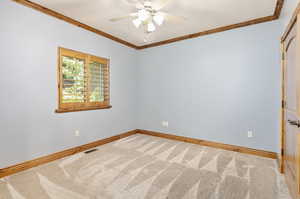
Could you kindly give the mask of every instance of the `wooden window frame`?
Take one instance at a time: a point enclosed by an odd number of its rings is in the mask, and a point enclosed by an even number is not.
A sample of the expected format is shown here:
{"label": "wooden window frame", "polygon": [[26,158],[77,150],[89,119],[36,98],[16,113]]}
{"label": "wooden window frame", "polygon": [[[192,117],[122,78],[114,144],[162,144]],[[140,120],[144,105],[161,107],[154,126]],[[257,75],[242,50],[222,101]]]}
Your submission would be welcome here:
{"label": "wooden window frame", "polygon": [[[54,112],[59,113],[72,112],[92,110],[103,109],[108,109],[112,107],[110,104],[110,65],[109,67],[110,59],[103,58],[73,50],[59,47],[58,50],[58,69],[57,67],[58,75],[58,109]],[[65,56],[77,58],[84,60],[84,71],[85,69],[84,75],[86,87],[85,93],[89,96],[90,93],[89,86],[89,75],[88,77],[89,64],[91,61],[95,61],[104,65],[104,71],[103,69],[104,77],[104,102],[90,102],[88,97],[84,98],[88,101],[82,102],[62,103],[62,99],[63,95],[62,93],[63,89],[62,87],[63,83],[62,62],[62,57]]]}

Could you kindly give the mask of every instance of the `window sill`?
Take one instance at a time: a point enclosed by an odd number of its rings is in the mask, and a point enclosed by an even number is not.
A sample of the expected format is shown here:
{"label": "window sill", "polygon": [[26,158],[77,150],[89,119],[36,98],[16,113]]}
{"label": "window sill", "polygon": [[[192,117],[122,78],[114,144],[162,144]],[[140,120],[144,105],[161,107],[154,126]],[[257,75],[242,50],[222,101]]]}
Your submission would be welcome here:
{"label": "window sill", "polygon": [[56,109],[55,112],[58,113],[65,113],[72,112],[87,111],[95,110],[104,109],[109,109],[113,107],[110,105],[109,106],[97,107],[86,108],[70,109]]}

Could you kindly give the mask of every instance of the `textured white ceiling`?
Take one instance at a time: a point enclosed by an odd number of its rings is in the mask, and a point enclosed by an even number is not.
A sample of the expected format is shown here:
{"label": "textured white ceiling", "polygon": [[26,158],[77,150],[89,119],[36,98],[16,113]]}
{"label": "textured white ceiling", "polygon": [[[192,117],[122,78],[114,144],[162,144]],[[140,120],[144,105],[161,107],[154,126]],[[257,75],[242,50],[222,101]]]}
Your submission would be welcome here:
{"label": "textured white ceiling", "polygon": [[[262,17],[273,15],[276,5],[277,0],[170,0],[162,10],[171,14],[179,16],[183,16],[188,19],[180,24],[167,21],[154,32],[149,35],[144,33],[143,29],[136,29],[130,20],[126,19],[122,21],[114,22],[109,21],[109,19],[126,15],[137,10],[134,5],[128,2],[133,2],[136,0],[30,0],[32,1],[88,25],[139,46],[172,38],[189,34],[200,32],[219,27],[238,23]],[[147,37],[147,42],[143,41]]]}

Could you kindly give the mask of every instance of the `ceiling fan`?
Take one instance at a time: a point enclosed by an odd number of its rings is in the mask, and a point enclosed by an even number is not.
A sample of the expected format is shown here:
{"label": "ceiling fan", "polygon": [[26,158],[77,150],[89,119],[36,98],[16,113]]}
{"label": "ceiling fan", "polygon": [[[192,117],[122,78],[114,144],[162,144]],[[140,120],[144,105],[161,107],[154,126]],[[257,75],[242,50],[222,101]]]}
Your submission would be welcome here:
{"label": "ceiling fan", "polygon": [[110,19],[110,21],[115,22],[126,19],[131,19],[133,24],[137,28],[141,27],[141,26],[145,28],[145,32],[148,33],[154,32],[156,29],[156,25],[161,26],[164,22],[165,21],[172,21],[176,23],[179,23],[185,20],[187,20],[183,17],[182,17],[171,15],[165,12],[159,11],[171,0],[137,0],[134,2],[127,0],[129,4],[135,4],[136,9],[137,7],[137,12],[131,13],[129,15],[121,17],[115,18]]}

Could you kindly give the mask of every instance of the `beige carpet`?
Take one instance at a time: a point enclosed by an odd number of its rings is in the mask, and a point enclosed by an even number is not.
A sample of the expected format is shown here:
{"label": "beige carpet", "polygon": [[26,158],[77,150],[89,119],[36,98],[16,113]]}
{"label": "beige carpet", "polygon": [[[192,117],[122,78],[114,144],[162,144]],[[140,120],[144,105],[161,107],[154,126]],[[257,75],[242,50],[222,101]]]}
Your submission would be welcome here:
{"label": "beige carpet", "polygon": [[206,147],[149,136],[137,134],[103,146],[98,147],[98,151],[89,154],[81,153],[5,178],[0,180],[0,199],[290,199],[287,189],[282,177],[278,172],[275,160],[248,155]]}

